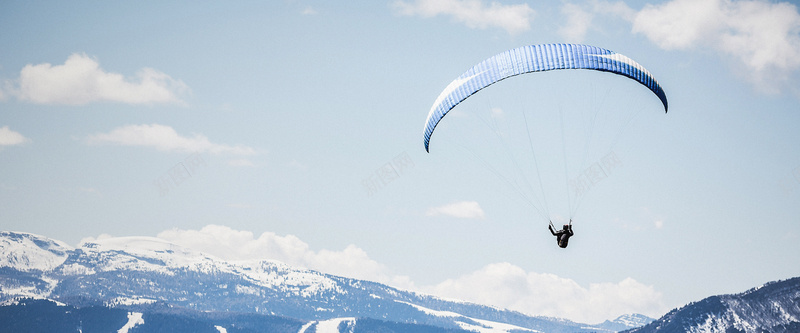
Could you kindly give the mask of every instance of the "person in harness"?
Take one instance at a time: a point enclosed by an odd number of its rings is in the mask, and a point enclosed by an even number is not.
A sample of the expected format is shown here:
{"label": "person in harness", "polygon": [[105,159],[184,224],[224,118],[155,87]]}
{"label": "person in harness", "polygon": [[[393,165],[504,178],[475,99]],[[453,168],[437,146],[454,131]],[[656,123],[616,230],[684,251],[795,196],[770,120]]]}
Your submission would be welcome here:
{"label": "person in harness", "polygon": [[568,225],[563,225],[563,229],[556,231],[554,226],[550,220],[549,229],[553,236],[557,237],[557,243],[559,247],[564,248],[568,247],[568,241],[570,237],[574,235],[571,223],[572,223],[571,218]]}

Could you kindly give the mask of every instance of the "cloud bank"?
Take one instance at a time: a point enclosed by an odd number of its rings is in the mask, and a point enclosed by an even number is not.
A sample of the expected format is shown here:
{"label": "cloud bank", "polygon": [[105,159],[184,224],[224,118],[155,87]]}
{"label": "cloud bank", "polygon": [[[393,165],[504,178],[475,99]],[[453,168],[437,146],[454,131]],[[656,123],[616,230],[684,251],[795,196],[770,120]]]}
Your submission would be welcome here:
{"label": "cloud bank", "polygon": [[503,5],[497,2],[491,2],[490,6],[479,0],[416,0],[412,2],[399,1],[394,2],[392,6],[396,12],[402,15],[417,16],[428,18],[441,15],[450,17],[455,21],[464,24],[468,27],[476,29],[486,29],[492,27],[504,29],[510,34],[516,34],[530,29],[530,23],[535,13],[527,4]]}
{"label": "cloud bank", "polygon": [[581,42],[592,27],[594,18],[598,16],[615,17],[631,22],[631,33],[643,35],[663,50],[704,51],[711,50],[727,64],[732,65],[733,71],[754,85],[761,92],[776,93],[794,85],[800,65],[800,13],[795,5],[787,2],[771,2],[756,0],[674,0],[656,4],[647,4],[640,10],[634,10],[622,1],[615,2],[595,0],[575,3],[565,3],[560,10],[567,21],[558,31],[567,40]]}
{"label": "cloud bank", "polygon": [[98,62],[85,54],[71,54],[63,65],[54,65],[47,63],[26,66],[21,70],[19,79],[11,85],[8,93],[23,101],[39,104],[64,105],[83,105],[95,102],[115,102],[131,104],[158,104],[162,103],[181,104],[185,103],[178,97],[182,94],[188,92],[188,87],[182,82],[152,68],[143,68],[132,78],[116,73],[107,72],[101,68]]}
{"label": "cloud bank", "polygon": [[592,324],[615,318],[621,314],[638,313],[659,316],[663,314],[664,308],[661,294],[652,287],[640,283],[631,278],[627,278],[617,283],[594,283],[584,287],[570,279],[548,274],[529,272],[509,263],[494,263],[479,270],[460,277],[444,281],[434,286],[424,288],[424,291],[442,297],[460,299],[477,303],[496,306],[531,314],[558,317]]}
{"label": "cloud bank", "polygon": [[565,3],[561,9],[561,13],[565,16],[567,21],[566,24],[559,28],[558,33],[565,37],[566,41],[578,43],[583,41],[584,37],[591,25],[593,15],[591,12],[584,9],[578,5],[570,3]]}
{"label": "cloud bank", "polygon": [[[623,1],[589,0],[565,2],[561,5],[562,24],[557,31],[566,42],[583,42],[589,30],[602,29],[597,17],[620,19],[631,24],[631,33],[642,35],[662,49],[706,52],[710,50],[726,64],[730,65],[733,72],[752,84],[756,90],[766,93],[779,93],[788,89],[799,95],[798,74],[800,67],[800,12],[795,4],[788,2],[774,2],[759,0],[673,0],[655,4],[647,4],[640,10],[634,9]],[[393,10],[401,15],[429,18],[440,16],[449,17],[454,21],[475,29],[500,28],[513,35],[530,30],[535,11],[526,4],[505,5],[498,2],[487,3],[481,0],[398,0],[392,3]]]}
{"label": "cloud bank", "polygon": [[216,225],[208,225],[199,230],[189,230],[171,229],[159,233],[157,237],[178,245],[208,253],[226,260],[260,260],[265,259],[276,260],[294,266],[302,267],[330,274],[338,275],[390,284],[397,287],[407,288],[411,286],[407,277],[390,275],[385,266],[368,257],[365,251],[352,244],[341,250],[337,251],[327,250],[313,251],[307,243],[292,235],[280,236],[270,232],[266,232],[257,237],[251,232],[235,230],[229,227]]}
{"label": "cloud bank", "polygon": [[591,0],[578,3],[573,3],[567,2],[563,4],[560,10],[565,19],[565,23],[559,27],[558,32],[567,42],[580,43],[584,42],[586,35],[590,30],[601,28],[595,19],[597,17],[616,18],[620,18],[626,21],[632,21],[636,11],[620,0],[615,2],[600,0]]}
{"label": "cloud bank", "polygon": [[788,83],[789,76],[786,72],[794,72],[800,69],[800,15],[795,5],[785,2],[705,0],[675,0],[657,5],[646,5],[633,19],[633,32],[643,34],[660,47],[667,50],[679,50],[712,48],[743,66],[742,74],[763,90],[770,92],[777,92],[781,85]]}
{"label": "cloud bank", "polygon": [[206,152],[215,154],[224,153],[239,155],[252,155],[256,153],[255,149],[244,146],[232,146],[214,143],[210,142],[208,138],[200,134],[193,134],[193,136],[189,137],[179,135],[172,127],[158,124],[129,125],[116,128],[107,133],[100,133],[89,136],[86,141],[90,144],[110,144],[128,146],[138,146],[155,148],[161,151],[196,152]]}
{"label": "cloud bank", "polygon": [[352,244],[341,250],[312,250],[309,245],[294,235],[281,236],[267,231],[258,236],[251,232],[236,230],[226,226],[209,225],[197,230],[170,229],[159,233],[157,237],[169,242],[213,255],[226,260],[256,260],[269,259],[330,274],[378,282],[396,287],[453,299],[458,299],[515,310],[526,314],[553,316],[588,323],[597,323],[628,313],[640,313],[652,316],[661,316],[665,310],[660,292],[631,278],[616,282],[591,283],[588,287],[580,285],[573,280],[550,274],[531,272],[509,263],[498,263],[490,264],[476,271],[429,286],[416,286],[409,277],[392,273],[388,267],[369,257],[364,250]]}

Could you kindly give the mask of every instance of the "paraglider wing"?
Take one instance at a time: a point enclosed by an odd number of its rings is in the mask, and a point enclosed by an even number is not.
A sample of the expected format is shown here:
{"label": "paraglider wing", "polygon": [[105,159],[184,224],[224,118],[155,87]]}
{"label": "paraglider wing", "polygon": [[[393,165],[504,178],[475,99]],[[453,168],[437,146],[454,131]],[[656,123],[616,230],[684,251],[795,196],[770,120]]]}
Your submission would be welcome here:
{"label": "paraglider wing", "polygon": [[436,126],[449,111],[461,102],[478,91],[501,80],[521,74],[561,69],[587,69],[608,72],[630,78],[645,86],[655,94],[661,101],[666,112],[668,108],[666,96],[662,88],[655,79],[645,68],[626,56],[606,49],[587,45],[575,44],[542,44],[522,47],[503,52],[485,60],[470,69],[449,84],[436,99],[428,114],[424,130],[424,143],[426,151],[429,151],[430,138]]}

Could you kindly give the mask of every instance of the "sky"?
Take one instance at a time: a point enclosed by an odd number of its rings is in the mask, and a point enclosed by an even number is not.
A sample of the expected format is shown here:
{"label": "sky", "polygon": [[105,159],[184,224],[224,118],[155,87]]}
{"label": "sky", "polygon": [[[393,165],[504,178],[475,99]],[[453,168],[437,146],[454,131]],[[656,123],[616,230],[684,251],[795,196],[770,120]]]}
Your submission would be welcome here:
{"label": "sky", "polygon": [[[593,324],[630,312],[659,317],[672,309],[712,295],[742,292],[766,282],[800,276],[800,94],[800,14],[796,3],[777,1],[672,0],[648,2],[636,1],[406,0],[333,2],[325,1],[279,0],[272,1],[4,2],[0,5],[0,182],[0,229],[44,235],[77,246],[83,241],[107,237],[153,236],[227,259],[273,259],[327,273],[380,282],[399,288]],[[435,130],[429,154],[423,148],[423,127],[432,102],[451,81],[482,60],[515,47],[547,43],[582,43],[606,48],[630,57],[649,70],[665,90],[670,106],[666,115],[656,96],[635,82],[603,72],[558,71],[514,77],[483,90],[454,109]],[[558,226],[573,218],[575,234],[567,249],[560,249],[546,228],[550,219]],[[595,174],[578,192],[568,184]],[[599,166],[603,176],[588,172]]]}

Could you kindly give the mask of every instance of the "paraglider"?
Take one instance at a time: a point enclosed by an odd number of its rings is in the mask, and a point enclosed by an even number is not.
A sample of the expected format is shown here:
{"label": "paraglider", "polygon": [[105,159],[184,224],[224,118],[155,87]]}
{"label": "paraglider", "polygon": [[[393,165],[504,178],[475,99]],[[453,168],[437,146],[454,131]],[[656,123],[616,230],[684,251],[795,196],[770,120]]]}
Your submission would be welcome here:
{"label": "paraglider", "polygon": [[[523,74],[557,70],[582,69],[611,73],[631,79],[645,87],[657,97],[663,106],[665,114],[668,110],[668,103],[665,92],[650,72],[641,65],[624,55],[605,49],[593,46],[577,44],[541,44],[521,47],[506,51],[484,60],[471,68],[447,85],[434,102],[428,114],[424,128],[424,145],[426,152],[430,152],[430,142],[434,131],[445,115],[462,102],[479,91],[502,80]],[[572,219],[570,215],[570,223],[557,231],[551,222],[549,228],[552,234],[557,237],[559,247],[566,248],[569,239],[574,233],[572,229]]]}
{"label": "paraglider", "polygon": [[560,248],[565,248],[568,246],[568,242],[570,237],[574,236],[574,233],[572,229],[572,221],[570,220],[569,224],[563,226],[561,230],[556,231],[554,226],[551,221],[548,227],[552,235],[556,237],[557,243]]}

